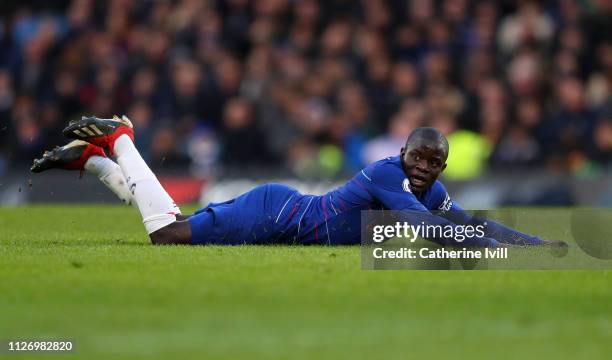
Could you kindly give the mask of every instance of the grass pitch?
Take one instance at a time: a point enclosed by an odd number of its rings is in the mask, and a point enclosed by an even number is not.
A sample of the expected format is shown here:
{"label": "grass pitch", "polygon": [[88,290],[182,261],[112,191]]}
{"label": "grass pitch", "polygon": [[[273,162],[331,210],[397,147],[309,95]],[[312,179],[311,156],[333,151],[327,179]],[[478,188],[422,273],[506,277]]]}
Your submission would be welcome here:
{"label": "grass pitch", "polygon": [[[359,247],[291,247],[287,246],[197,247],[151,247],[138,215],[132,208],[115,206],[32,206],[0,209],[0,341],[23,339],[71,339],[76,351],[61,358],[154,358],[159,359],[184,358],[389,358],[519,359],[599,359],[612,358],[612,277],[608,270],[568,271],[361,271]],[[9,358],[42,358],[46,354],[8,354],[1,348],[0,355]]]}

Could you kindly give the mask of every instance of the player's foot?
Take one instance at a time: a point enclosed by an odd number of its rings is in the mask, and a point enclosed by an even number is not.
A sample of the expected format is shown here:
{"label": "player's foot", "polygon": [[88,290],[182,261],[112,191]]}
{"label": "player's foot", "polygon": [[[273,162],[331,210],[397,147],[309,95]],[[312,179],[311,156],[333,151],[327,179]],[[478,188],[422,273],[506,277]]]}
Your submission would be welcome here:
{"label": "player's foot", "polygon": [[87,142],[80,140],[74,140],[69,143],[61,147],[56,147],[50,151],[46,151],[40,159],[35,159],[31,168],[31,172],[38,173],[54,168],[70,170],[83,170],[85,164],[90,157],[94,155],[106,157],[103,149]]}
{"label": "player's foot", "polygon": [[107,150],[112,155],[115,141],[122,135],[128,135],[133,141],[134,137],[133,125],[125,115],[120,118],[116,115],[111,119],[102,119],[95,117],[84,117],[80,120],[71,122],[63,131],[63,135],[69,138],[83,140]]}

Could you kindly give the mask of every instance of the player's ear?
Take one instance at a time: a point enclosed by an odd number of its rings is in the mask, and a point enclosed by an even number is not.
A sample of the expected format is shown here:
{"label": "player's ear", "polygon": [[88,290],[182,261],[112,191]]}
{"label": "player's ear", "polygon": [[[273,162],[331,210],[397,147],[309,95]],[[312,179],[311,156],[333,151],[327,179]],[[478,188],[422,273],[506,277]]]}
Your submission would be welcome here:
{"label": "player's ear", "polygon": [[441,173],[446,169],[447,165],[447,163],[444,163],[441,168],[440,174]]}
{"label": "player's ear", "polygon": [[402,147],[400,151],[400,158],[403,158],[404,156],[405,151],[405,147]]}

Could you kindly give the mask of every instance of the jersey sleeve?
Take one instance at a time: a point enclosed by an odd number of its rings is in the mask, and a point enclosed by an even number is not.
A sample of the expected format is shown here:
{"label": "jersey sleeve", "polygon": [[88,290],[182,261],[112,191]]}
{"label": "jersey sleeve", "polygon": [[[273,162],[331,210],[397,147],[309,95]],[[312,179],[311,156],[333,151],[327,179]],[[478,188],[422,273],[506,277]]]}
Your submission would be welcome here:
{"label": "jersey sleeve", "polygon": [[372,195],[388,209],[393,210],[412,210],[428,212],[427,208],[422,204],[418,200],[411,190],[409,182],[401,168],[390,162],[382,162],[370,168],[365,169],[365,176],[369,171],[370,187]]}
{"label": "jersey sleeve", "polygon": [[460,209],[460,207],[453,202],[449,194],[443,184],[439,180],[435,180],[437,181],[432,185],[430,200],[428,206],[429,209],[434,210],[440,213],[444,213],[450,211],[453,209]]}
{"label": "jersey sleeve", "polygon": [[477,217],[469,213],[463,209],[457,204],[451,201],[448,194],[441,183],[440,184],[435,195],[438,206],[436,207],[438,210],[437,214],[454,223],[468,225],[484,225],[484,230],[485,236],[496,240],[502,243],[521,245],[540,245],[543,241],[539,237],[526,234],[489,219]]}

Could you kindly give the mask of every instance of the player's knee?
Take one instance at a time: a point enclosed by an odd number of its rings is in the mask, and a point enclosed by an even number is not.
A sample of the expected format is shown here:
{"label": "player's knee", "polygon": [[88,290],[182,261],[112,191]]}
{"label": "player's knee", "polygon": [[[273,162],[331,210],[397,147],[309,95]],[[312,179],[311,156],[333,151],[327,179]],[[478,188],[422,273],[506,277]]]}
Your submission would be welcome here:
{"label": "player's knee", "polygon": [[161,245],[184,244],[190,244],[191,241],[190,236],[190,229],[187,229],[189,225],[185,222],[177,221],[154,232],[149,235],[153,245]]}

